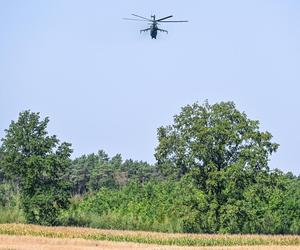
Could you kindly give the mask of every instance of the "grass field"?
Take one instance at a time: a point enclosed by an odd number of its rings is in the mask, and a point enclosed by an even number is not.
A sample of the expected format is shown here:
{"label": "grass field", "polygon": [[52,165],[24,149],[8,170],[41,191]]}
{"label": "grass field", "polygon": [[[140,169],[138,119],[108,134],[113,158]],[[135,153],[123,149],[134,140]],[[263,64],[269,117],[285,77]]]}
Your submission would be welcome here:
{"label": "grass field", "polygon": [[219,235],[197,234],[173,234],[149,232],[131,231],[103,230],[86,228],[66,227],[47,227],[34,225],[14,224],[0,224],[0,234],[10,236],[25,236],[42,237],[60,239],[77,239],[99,241],[104,241],[125,242],[151,244],[157,245],[194,246],[273,246],[293,246],[300,250],[300,236],[278,236],[256,235]]}

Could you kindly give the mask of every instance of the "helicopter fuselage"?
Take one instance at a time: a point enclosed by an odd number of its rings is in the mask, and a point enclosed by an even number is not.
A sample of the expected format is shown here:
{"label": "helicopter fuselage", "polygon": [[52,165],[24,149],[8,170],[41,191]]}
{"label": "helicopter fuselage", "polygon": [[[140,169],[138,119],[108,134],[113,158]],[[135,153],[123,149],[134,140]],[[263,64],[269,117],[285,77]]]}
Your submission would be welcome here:
{"label": "helicopter fuselage", "polygon": [[157,35],[158,28],[156,23],[153,23],[150,28],[150,34],[152,39],[156,39]]}

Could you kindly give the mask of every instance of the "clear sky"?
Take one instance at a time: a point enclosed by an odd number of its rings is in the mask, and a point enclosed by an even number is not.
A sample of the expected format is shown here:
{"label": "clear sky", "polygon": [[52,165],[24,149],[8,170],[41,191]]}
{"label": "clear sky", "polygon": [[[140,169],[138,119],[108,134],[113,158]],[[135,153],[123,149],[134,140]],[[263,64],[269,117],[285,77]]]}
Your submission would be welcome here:
{"label": "clear sky", "polygon": [[[82,1],[68,0],[20,1],[1,0],[0,5],[0,137],[4,137],[4,129],[8,127],[11,120],[16,120],[19,112],[28,109],[41,112],[42,117],[50,116],[49,133],[58,135],[61,140],[71,142],[74,149],[74,157],[86,153],[96,152],[101,148],[111,155],[119,153],[125,158],[155,162],[153,154],[157,143],[156,131],[159,126],[171,124],[174,115],[179,113],[182,106],[196,102],[203,103],[207,98],[210,103],[224,101],[234,101],[238,109],[245,112],[249,117],[260,121],[262,130],[268,130],[274,137],[274,141],[280,144],[279,150],[271,159],[270,166],[300,174],[299,146],[300,110],[300,1],[284,0],[207,1],[195,0],[188,1],[160,0],[145,1],[137,0],[118,1],[114,0],[107,1],[91,0]],[[178,19],[188,19],[190,23],[164,24],[162,28],[169,30],[169,34],[158,34],[158,40],[151,40],[149,34],[139,34],[139,29],[147,28],[146,23],[125,21],[121,17],[130,17],[131,12],[150,17],[154,13],[159,17],[171,15]]]}

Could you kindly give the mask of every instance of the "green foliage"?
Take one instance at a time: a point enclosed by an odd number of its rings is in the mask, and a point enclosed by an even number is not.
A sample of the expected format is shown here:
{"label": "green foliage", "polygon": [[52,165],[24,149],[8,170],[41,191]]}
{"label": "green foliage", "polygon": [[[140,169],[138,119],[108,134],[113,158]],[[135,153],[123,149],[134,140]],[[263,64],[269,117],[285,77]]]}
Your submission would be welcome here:
{"label": "green foliage", "polygon": [[49,119],[40,120],[39,113],[35,113],[28,111],[20,113],[17,122],[12,121],[8,129],[5,130],[6,134],[1,147],[2,157],[1,156],[2,167],[6,174],[13,180],[19,180],[21,196],[21,202],[27,222],[49,225],[53,225],[57,223],[56,219],[60,210],[67,208],[68,204],[69,193],[67,190],[68,184],[63,177],[70,163],[69,157],[72,151],[69,143],[63,143],[59,144],[59,140],[54,136],[48,136],[46,129]]}
{"label": "green foliage", "polygon": [[103,228],[132,229],[171,232],[185,232],[202,231],[201,215],[207,207],[207,205],[204,194],[198,190],[191,178],[187,176],[179,182],[168,181],[160,182],[151,181],[144,184],[136,182],[132,182],[120,190],[112,190],[105,188],[93,195],[88,197],[73,209],[67,217],[64,221],[69,221],[68,216],[72,218],[74,214],[84,214],[88,217],[90,221],[87,226]]}
{"label": "green foliage", "polygon": [[[299,234],[300,210],[300,181],[290,177],[277,170],[268,173],[262,173],[256,176],[256,182],[248,185],[246,189],[239,190],[228,180],[228,187],[223,191],[225,196],[230,194],[230,198],[222,205],[216,204],[217,201],[209,201],[210,196],[199,189],[192,174],[187,174],[178,181],[171,180],[165,181],[150,181],[143,184],[136,182],[132,182],[120,189],[112,189],[104,188],[97,192],[84,198],[77,197],[72,203],[71,209],[66,212],[63,219],[65,225],[87,226],[99,228],[140,230],[170,232],[217,233],[290,234]],[[219,206],[220,221],[216,220],[215,209]],[[238,170],[231,170],[226,177],[238,178],[233,174]],[[239,180],[246,179],[243,175]]]}
{"label": "green foliage", "polygon": [[25,223],[25,218],[23,212],[20,208],[16,207],[1,207],[0,205],[0,224],[5,223]]}
{"label": "green foliage", "polygon": [[15,194],[13,189],[10,183],[6,182],[2,182],[4,183],[0,183],[0,207],[8,207],[12,206],[12,205],[14,198]]}
{"label": "green foliage", "polygon": [[[203,105],[195,104],[184,107],[179,115],[175,116],[173,125],[159,128],[158,133],[159,143],[155,153],[157,164],[153,165],[141,161],[123,160],[120,153],[110,158],[102,149],[96,154],[83,155],[70,162],[69,157],[71,152],[69,143],[60,144],[56,136],[48,136],[46,130],[48,118],[41,121],[38,113],[22,112],[17,123],[13,121],[6,133],[0,152],[0,218],[0,222],[12,222],[12,215],[16,214],[16,220],[21,221],[24,216],[28,222],[49,225],[59,224],[114,229],[126,229],[171,232],[288,234],[300,234],[300,177],[296,178],[292,173],[285,174],[278,170],[270,170],[268,166],[269,156],[278,149],[278,144],[272,142],[272,135],[268,132],[260,132],[259,122],[251,120],[245,114],[238,111],[232,102],[209,105],[206,101]],[[69,205],[70,189],[73,196]],[[21,199],[22,210],[18,207]]]}
{"label": "green foliage", "polygon": [[245,168],[249,168],[255,171],[268,169],[268,158],[270,154],[276,151],[278,144],[270,142],[272,135],[268,132],[259,132],[259,122],[248,119],[246,115],[238,111],[233,102],[223,102],[219,104],[209,105],[207,102],[202,106],[196,103],[182,108],[182,112],[174,117],[174,124],[166,127],[160,127],[158,130],[158,136],[159,144],[156,150],[155,156],[159,164],[170,164],[180,177],[192,169],[196,168],[201,171],[200,181],[204,184],[209,174],[214,171],[219,171],[234,164],[242,162]]}
{"label": "green foliage", "polygon": [[244,230],[248,232],[257,233],[284,234],[282,233],[299,234],[299,229],[300,215],[299,211],[300,207],[300,195],[299,188],[300,182],[290,178],[279,171],[276,170],[269,175],[260,175],[256,183],[249,187],[249,189],[245,192],[244,207],[248,219],[244,226]]}
{"label": "green foliage", "polygon": [[[240,199],[248,185],[254,182],[257,174],[269,171],[268,164],[269,156],[278,149],[278,144],[271,142],[272,135],[268,132],[259,132],[259,122],[247,118],[246,114],[239,112],[235,107],[234,103],[230,102],[222,102],[218,104],[210,105],[206,102],[203,106],[196,103],[182,108],[182,112],[174,117],[174,124],[166,127],[160,127],[158,130],[158,136],[159,144],[156,150],[155,156],[162,172],[166,172],[178,178],[180,178],[188,173],[192,173],[200,188],[207,196],[210,207],[207,218],[208,218],[209,232],[223,231],[221,222],[232,224],[229,220],[221,217],[222,209],[226,211],[228,209],[234,213],[240,213],[239,217],[243,217],[239,210]],[[237,230],[241,225],[232,225]]]}
{"label": "green foliage", "polygon": [[89,192],[96,192],[102,188],[117,189],[123,187],[131,181],[136,180],[142,183],[159,175],[156,166],[152,166],[145,162],[140,161],[126,160],[123,162],[121,155],[117,154],[110,159],[106,153],[102,149],[96,154],[84,155],[74,160],[70,166],[68,175],[73,187],[72,190],[73,195],[82,195]]}
{"label": "green foliage", "polygon": [[23,212],[20,208],[20,197],[17,182],[13,182],[6,179],[2,164],[1,159],[2,156],[0,151],[0,223],[22,223],[26,222],[24,217]]}

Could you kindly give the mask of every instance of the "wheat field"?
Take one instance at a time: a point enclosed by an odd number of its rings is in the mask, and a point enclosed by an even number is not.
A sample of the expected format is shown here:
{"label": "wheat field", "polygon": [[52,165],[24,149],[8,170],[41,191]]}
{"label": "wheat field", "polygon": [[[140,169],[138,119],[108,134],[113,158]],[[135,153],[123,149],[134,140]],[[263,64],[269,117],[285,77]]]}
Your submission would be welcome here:
{"label": "wheat field", "polygon": [[300,246],[238,246],[200,247],[178,246],[162,246],[150,244],[144,244],[124,242],[98,241],[87,240],[79,239],[63,239],[42,237],[24,236],[14,236],[0,235],[0,250],[79,250],[83,249],[90,250],[115,250],[119,249],[126,250],[295,250],[300,249]]}
{"label": "wheat field", "polygon": [[34,225],[14,224],[0,224],[0,249],[10,250],[15,249],[109,249],[155,249],[159,250],[164,249],[229,249],[227,250],[236,249],[250,250],[257,249],[271,250],[284,249],[300,249],[300,236],[291,236],[243,235],[221,235],[199,234],[174,234],[150,232],[110,230],[105,230],[85,228],[67,227],[47,227]]}

